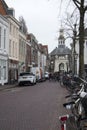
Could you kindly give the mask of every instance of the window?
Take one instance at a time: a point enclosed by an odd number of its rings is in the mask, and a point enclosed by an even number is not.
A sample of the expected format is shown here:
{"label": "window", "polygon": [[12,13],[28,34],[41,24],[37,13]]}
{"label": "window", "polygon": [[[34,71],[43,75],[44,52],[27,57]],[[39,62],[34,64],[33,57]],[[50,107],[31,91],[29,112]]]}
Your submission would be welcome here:
{"label": "window", "polygon": [[13,58],[14,56],[14,40],[13,42]]}
{"label": "window", "polygon": [[13,34],[15,37],[14,32],[14,25],[13,28]]}
{"label": "window", "polygon": [[12,28],[12,24],[10,22],[10,33],[11,35]]}
{"label": "window", "polygon": [[16,38],[16,27],[14,27],[14,35]]}
{"label": "window", "polygon": [[17,41],[14,45],[14,55],[16,59],[18,55],[17,43]]}
{"label": "window", "polygon": [[6,49],[6,29],[4,29],[4,49]]}
{"label": "window", "polygon": [[0,49],[1,47],[1,26],[0,28]]}
{"label": "window", "polygon": [[11,56],[11,40],[9,40],[9,56]]}

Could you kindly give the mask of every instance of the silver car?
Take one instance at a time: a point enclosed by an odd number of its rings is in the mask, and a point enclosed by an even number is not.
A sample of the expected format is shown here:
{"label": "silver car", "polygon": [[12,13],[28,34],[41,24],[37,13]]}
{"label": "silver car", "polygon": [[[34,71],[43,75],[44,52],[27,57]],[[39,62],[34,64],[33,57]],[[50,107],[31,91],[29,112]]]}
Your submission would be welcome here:
{"label": "silver car", "polygon": [[18,84],[21,85],[28,84],[32,84],[32,85],[36,84],[36,76],[32,73],[27,72],[24,72],[20,73],[20,74],[18,78]]}

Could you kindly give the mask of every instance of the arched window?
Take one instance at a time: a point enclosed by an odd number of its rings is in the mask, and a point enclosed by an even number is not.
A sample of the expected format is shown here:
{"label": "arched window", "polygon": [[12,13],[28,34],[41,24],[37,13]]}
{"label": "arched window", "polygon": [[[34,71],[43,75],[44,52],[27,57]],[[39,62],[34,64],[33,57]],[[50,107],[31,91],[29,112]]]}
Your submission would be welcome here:
{"label": "arched window", "polygon": [[64,63],[60,63],[59,66],[59,71],[63,71],[64,69]]}

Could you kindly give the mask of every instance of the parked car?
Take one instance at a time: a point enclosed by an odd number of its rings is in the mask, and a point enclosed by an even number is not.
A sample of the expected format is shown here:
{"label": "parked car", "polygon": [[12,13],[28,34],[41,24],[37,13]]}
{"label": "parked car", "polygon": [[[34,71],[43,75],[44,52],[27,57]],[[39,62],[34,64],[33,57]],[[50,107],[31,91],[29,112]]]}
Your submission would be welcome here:
{"label": "parked car", "polygon": [[44,74],[45,79],[49,79],[49,72],[45,72],[45,76]]}
{"label": "parked car", "polygon": [[27,72],[24,72],[20,73],[20,74],[18,78],[18,83],[19,85],[28,84],[32,84],[32,85],[36,84],[36,77],[33,73]]}

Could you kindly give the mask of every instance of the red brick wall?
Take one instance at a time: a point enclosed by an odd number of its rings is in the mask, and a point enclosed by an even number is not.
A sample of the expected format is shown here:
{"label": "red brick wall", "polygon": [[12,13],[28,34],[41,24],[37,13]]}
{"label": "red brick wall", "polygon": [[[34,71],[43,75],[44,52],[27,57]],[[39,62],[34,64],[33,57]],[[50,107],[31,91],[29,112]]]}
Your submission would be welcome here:
{"label": "red brick wall", "polygon": [[6,15],[6,12],[1,1],[1,0],[0,1],[0,14],[2,15]]}

